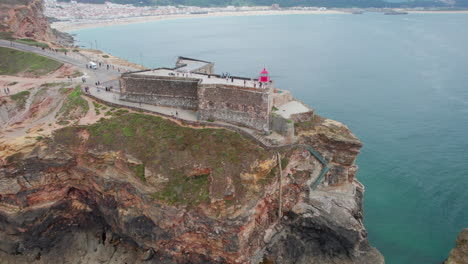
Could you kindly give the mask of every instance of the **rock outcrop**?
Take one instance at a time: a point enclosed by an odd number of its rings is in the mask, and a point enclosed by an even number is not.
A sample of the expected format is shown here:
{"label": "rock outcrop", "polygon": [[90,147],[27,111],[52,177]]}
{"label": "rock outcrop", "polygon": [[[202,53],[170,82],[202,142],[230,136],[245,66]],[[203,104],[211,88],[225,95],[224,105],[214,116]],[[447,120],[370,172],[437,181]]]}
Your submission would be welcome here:
{"label": "rock outcrop", "polygon": [[456,241],[456,245],[454,249],[450,252],[450,254],[448,258],[445,262],[444,264],[459,264],[468,263],[468,228],[464,228],[460,233]]}
{"label": "rock outcrop", "polygon": [[[148,115],[131,113],[86,126],[67,127],[56,131],[50,137],[38,141],[32,146],[1,146],[0,151],[0,257],[3,263],[54,263],[64,261],[68,263],[341,263],[384,263],[383,258],[377,250],[369,245],[367,234],[362,222],[363,212],[362,206],[364,187],[354,178],[357,168],[354,161],[362,144],[343,124],[316,116],[313,121],[300,124],[296,130],[301,144],[278,150],[265,149],[236,133],[221,129],[182,127],[168,120]],[[310,188],[324,167],[302,144],[311,145],[323,154],[332,168],[315,191]],[[277,150],[282,157],[282,206],[279,218],[279,186]],[[11,156],[11,149],[18,152]]]}
{"label": "rock outcrop", "polygon": [[1,23],[0,30],[4,32],[13,32],[13,37],[20,38],[29,38],[42,41],[51,42],[55,41],[56,37],[52,30],[48,21],[43,12],[43,4],[42,0],[22,0],[18,1],[7,0],[0,2],[0,13]]}

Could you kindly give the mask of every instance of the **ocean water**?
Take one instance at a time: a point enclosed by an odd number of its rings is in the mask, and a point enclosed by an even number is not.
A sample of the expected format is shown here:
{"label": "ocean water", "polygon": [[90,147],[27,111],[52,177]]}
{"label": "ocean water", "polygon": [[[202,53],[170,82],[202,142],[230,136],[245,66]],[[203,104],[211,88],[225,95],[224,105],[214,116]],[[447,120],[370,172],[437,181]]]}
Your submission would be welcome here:
{"label": "ocean water", "polygon": [[318,114],[344,122],[365,143],[357,162],[360,168],[357,177],[366,187],[364,221],[369,233],[369,239],[384,255],[388,264],[416,264],[441,263],[448,255],[460,230],[468,225],[468,14],[413,14],[402,16],[388,16],[370,13],[362,15],[293,15],[182,19],[81,30],[74,32],[80,44],[88,47],[92,45],[112,54],[149,67],[173,66],[178,55],[198,58],[215,62],[215,71],[255,77],[265,64],[279,88],[291,90],[295,97],[312,106]]}

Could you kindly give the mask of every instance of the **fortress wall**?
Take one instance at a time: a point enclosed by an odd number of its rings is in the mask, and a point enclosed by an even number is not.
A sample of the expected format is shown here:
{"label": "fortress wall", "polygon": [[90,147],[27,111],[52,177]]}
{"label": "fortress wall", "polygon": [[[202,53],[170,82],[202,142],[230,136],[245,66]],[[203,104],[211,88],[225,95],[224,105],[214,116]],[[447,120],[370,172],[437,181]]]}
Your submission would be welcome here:
{"label": "fortress wall", "polygon": [[294,126],[294,122],[274,113],[271,114],[270,126],[271,130],[272,130],[284,136],[292,139],[294,136],[295,131]]}
{"label": "fortress wall", "polygon": [[293,100],[292,94],[288,91],[286,91],[282,90],[281,93],[276,93],[278,92],[273,93],[273,106],[278,107],[289,102]]}
{"label": "fortress wall", "polygon": [[185,109],[197,109],[198,105],[198,79],[152,76],[132,75],[130,74],[122,76],[121,81],[121,99],[133,102],[138,102],[162,106],[177,107]]}
{"label": "fortress wall", "polygon": [[242,89],[236,87],[225,85],[205,85],[201,84],[198,91],[199,96],[198,115],[198,120],[218,120],[249,127],[259,130],[269,131],[269,117],[270,109],[269,92],[265,91],[261,92],[252,90]]}

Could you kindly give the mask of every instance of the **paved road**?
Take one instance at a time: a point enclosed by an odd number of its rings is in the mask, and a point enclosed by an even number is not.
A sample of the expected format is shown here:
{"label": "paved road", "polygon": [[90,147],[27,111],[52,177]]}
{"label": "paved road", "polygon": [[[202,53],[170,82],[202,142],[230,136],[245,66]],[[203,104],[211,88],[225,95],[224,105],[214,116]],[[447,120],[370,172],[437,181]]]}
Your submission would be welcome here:
{"label": "paved road", "polygon": [[[82,54],[77,52],[67,52],[66,56],[64,52],[55,52],[48,49],[44,49],[19,43],[12,42],[4,40],[0,40],[0,46],[35,53],[58,61],[76,66],[84,73],[87,80],[87,85],[93,85],[98,81],[102,84],[106,82],[113,81],[113,82],[108,85],[113,85],[118,91],[118,82],[115,81],[119,78],[120,74],[117,70],[113,70],[112,67],[108,70],[107,70],[105,65],[103,65],[96,70],[87,69],[86,64],[89,63],[89,59]],[[81,76],[79,79],[81,80]]]}

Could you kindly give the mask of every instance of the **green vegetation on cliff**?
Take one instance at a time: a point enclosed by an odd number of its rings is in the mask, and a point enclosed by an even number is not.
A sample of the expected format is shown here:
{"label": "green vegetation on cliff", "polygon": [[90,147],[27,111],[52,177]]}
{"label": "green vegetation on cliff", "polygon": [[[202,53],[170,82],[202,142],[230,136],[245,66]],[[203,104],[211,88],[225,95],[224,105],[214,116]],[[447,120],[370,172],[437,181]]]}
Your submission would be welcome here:
{"label": "green vegetation on cliff", "polygon": [[51,72],[55,71],[60,68],[63,64],[57,61],[41,56],[32,53],[20,51],[12,49],[0,47],[0,75],[16,75],[18,74],[32,76],[40,76],[45,75]]}
{"label": "green vegetation on cliff", "polygon": [[18,93],[17,93],[10,96],[10,98],[16,102],[16,106],[20,109],[24,108],[25,105],[27,100],[30,95],[30,92],[28,91],[23,91]]}
{"label": "green vegetation on cliff", "polygon": [[[82,96],[81,86],[77,85],[68,95],[62,106],[57,114],[60,116],[60,120],[70,120],[78,118],[83,116],[89,111],[89,107],[88,103]],[[65,90],[66,91],[69,89]]]}
{"label": "green vegetation on cliff", "polygon": [[[225,197],[226,190],[232,186],[235,191],[235,199],[244,199],[249,192],[248,187],[241,184],[240,172],[252,172],[251,164],[257,160],[264,160],[274,155],[252,141],[235,132],[223,129],[183,127],[172,121],[156,116],[134,113],[130,113],[108,119],[104,119],[92,125],[84,127],[67,127],[57,131],[54,136],[56,144],[65,144],[68,148],[83,147],[81,140],[78,133],[84,129],[88,131],[90,135],[86,142],[86,148],[104,151],[120,151],[135,158],[144,165],[129,165],[134,175],[143,181],[160,189],[153,194],[152,198],[176,205],[194,205],[205,202],[210,197],[221,199]],[[168,180],[155,184],[155,175],[160,175]]]}
{"label": "green vegetation on cliff", "polygon": [[38,42],[32,39],[30,39],[24,38],[26,39],[21,39],[15,40],[15,42],[31,46],[41,47],[48,48],[49,46],[48,44],[40,42]]}

